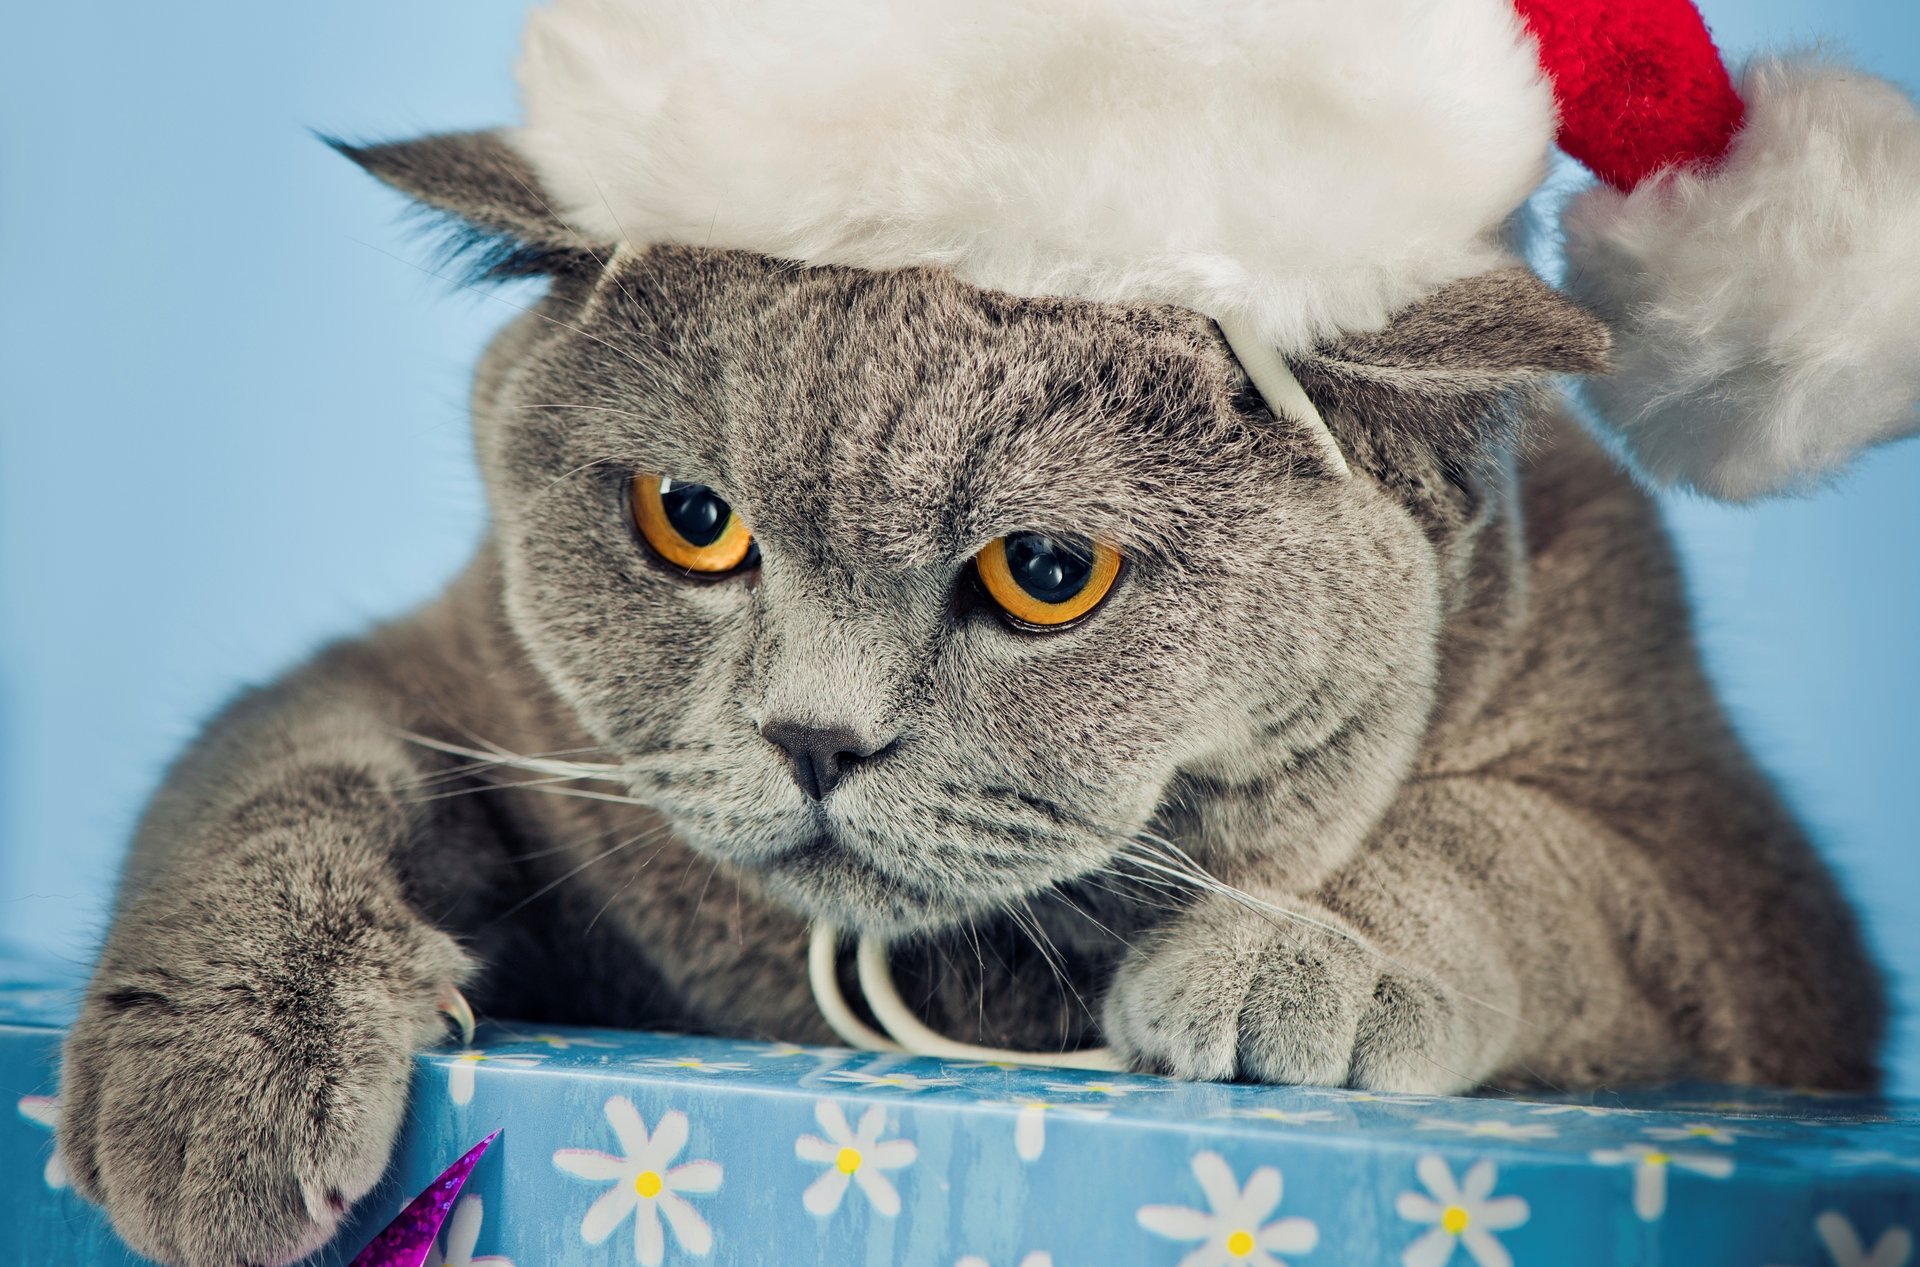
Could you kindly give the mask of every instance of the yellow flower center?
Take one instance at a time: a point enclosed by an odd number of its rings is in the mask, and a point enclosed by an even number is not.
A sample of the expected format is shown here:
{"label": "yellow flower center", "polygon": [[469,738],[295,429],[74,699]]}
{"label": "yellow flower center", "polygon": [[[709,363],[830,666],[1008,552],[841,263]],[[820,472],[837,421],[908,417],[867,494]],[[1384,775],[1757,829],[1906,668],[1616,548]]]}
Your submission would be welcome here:
{"label": "yellow flower center", "polygon": [[858,1149],[850,1147],[843,1147],[837,1153],[835,1166],[844,1174],[851,1175],[855,1173],[862,1163],[862,1156]]}
{"label": "yellow flower center", "polygon": [[1449,1205],[1443,1209],[1440,1222],[1445,1231],[1455,1236],[1461,1235],[1470,1224],[1470,1213],[1464,1208],[1457,1205]]}
{"label": "yellow flower center", "polygon": [[657,1172],[650,1170],[640,1172],[635,1178],[634,1183],[635,1190],[642,1198],[651,1199],[657,1197],[663,1188],[663,1179]]}
{"label": "yellow flower center", "polygon": [[489,1058],[484,1053],[478,1052],[470,1052],[460,1055],[457,1059],[462,1062],[477,1064]]}
{"label": "yellow flower center", "polygon": [[1242,1229],[1231,1233],[1225,1243],[1226,1252],[1236,1258],[1248,1258],[1255,1248],[1255,1238],[1249,1231]]}
{"label": "yellow flower center", "polygon": [[1671,1159],[1668,1153],[1656,1151],[1646,1153],[1643,1159],[1643,1164],[1651,1166],[1665,1166]]}
{"label": "yellow flower center", "polygon": [[1702,1125],[1697,1125],[1687,1128],[1687,1134],[1694,1137],[1711,1137],[1719,1134],[1719,1128]]}

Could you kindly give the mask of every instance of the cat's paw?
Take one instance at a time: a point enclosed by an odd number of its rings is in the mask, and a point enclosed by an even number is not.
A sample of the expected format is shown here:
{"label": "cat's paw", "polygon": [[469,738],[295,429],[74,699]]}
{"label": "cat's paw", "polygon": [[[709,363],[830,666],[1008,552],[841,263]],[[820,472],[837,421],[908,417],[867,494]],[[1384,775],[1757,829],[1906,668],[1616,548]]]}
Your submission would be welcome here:
{"label": "cat's paw", "polygon": [[1478,1052],[1484,1046],[1458,996],[1409,966],[1395,963],[1327,912],[1299,903],[1292,904],[1311,924],[1210,896],[1141,945],[1123,964],[1104,1004],[1103,1026],[1111,1044],[1135,1068],[1184,1078],[1348,1086],[1372,1090],[1432,1094],[1464,1091],[1492,1072]]}
{"label": "cat's paw", "polygon": [[105,966],[64,1049],[59,1148],[81,1194],[102,1206],[129,1247],[159,1262],[194,1267],[293,1262],[327,1242],[351,1206],[380,1179],[402,1118],[414,1051],[444,1034],[440,998],[466,961],[452,941],[427,928],[376,923],[276,946],[232,938],[232,930],[207,930],[192,956],[175,956],[158,967],[118,973]]}

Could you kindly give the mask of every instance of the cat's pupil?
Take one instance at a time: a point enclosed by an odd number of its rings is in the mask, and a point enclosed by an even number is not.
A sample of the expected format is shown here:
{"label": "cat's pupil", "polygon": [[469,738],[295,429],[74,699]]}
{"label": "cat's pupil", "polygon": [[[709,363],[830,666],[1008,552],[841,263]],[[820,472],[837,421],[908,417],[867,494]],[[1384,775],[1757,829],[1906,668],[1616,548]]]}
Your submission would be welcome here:
{"label": "cat's pupil", "polygon": [[1091,542],[1076,538],[1063,538],[1028,532],[1009,534],[1005,546],[1007,564],[1012,578],[1028,595],[1043,603],[1061,603],[1072,598],[1084,589],[1091,574],[1094,554]]}
{"label": "cat's pupil", "polygon": [[731,505],[706,486],[662,478],[660,486],[661,502],[666,518],[675,531],[690,544],[699,547],[711,545],[721,537],[731,517]]}

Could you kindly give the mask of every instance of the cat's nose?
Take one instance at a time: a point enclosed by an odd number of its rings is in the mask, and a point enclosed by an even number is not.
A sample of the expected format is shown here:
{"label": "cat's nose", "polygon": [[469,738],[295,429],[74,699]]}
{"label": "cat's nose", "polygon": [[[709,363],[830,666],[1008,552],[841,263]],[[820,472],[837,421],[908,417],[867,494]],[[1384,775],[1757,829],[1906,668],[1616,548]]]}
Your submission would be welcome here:
{"label": "cat's nose", "polygon": [[786,753],[795,782],[809,798],[816,801],[824,800],[854,766],[879,756],[891,746],[891,741],[872,745],[847,728],[814,726],[790,721],[773,721],[761,727],[762,736]]}

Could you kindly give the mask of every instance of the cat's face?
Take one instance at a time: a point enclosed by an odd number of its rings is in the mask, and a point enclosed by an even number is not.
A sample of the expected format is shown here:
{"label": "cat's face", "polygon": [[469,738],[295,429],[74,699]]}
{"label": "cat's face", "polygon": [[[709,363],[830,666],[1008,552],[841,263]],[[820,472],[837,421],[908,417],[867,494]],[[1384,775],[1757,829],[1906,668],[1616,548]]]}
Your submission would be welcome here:
{"label": "cat's face", "polygon": [[[482,376],[476,413],[510,621],[536,664],[623,769],[634,796],[660,809],[686,844],[748,871],[807,913],[888,932],[952,923],[1104,870],[1159,818],[1187,811],[1189,839],[1205,839],[1208,788],[1269,808],[1259,846],[1324,863],[1324,841],[1361,832],[1412,759],[1431,701],[1442,623],[1442,578],[1432,530],[1387,483],[1327,471],[1307,437],[1259,404],[1210,321],[1176,309],[1013,298],[980,291],[936,271],[803,270],[740,252],[661,248],[574,257],[543,307],[501,337]],[[1022,533],[1116,550],[1124,563],[1104,600],[1077,621],[1044,630],[1013,619],[978,573],[981,551]],[[707,575],[670,561],[635,518],[635,484],[653,476],[709,490],[751,530],[754,551],[734,570]],[[474,181],[470,151],[459,169],[359,156],[383,176],[445,206]],[[457,208],[490,228],[539,211]],[[796,734],[823,740],[826,766],[795,758]],[[524,174],[491,190],[507,201]]]}
{"label": "cat's face", "polygon": [[[1233,363],[1207,321],[1177,311],[1007,299],[928,272],[795,271],[746,254],[659,250],[628,257],[535,329],[486,405],[485,443],[512,621],[542,669],[690,845],[757,872],[804,909],[866,927],[952,921],[1099,869],[1151,821],[1182,770],[1227,780],[1267,768],[1276,747],[1314,740],[1313,725],[1368,708],[1368,729],[1413,734],[1432,677],[1437,613],[1431,553],[1407,514],[1328,475],[1300,435],[1243,394]],[[1111,590],[1089,614],[1057,631],[1018,623],[980,580],[975,557],[997,540],[1026,533],[1099,542],[1125,560]],[[636,527],[634,477],[650,475],[706,487],[750,528],[758,561],[712,577],[673,562]],[[780,744],[795,727],[832,734],[839,778],[829,791]],[[1289,721],[1317,692],[1331,711]]]}

